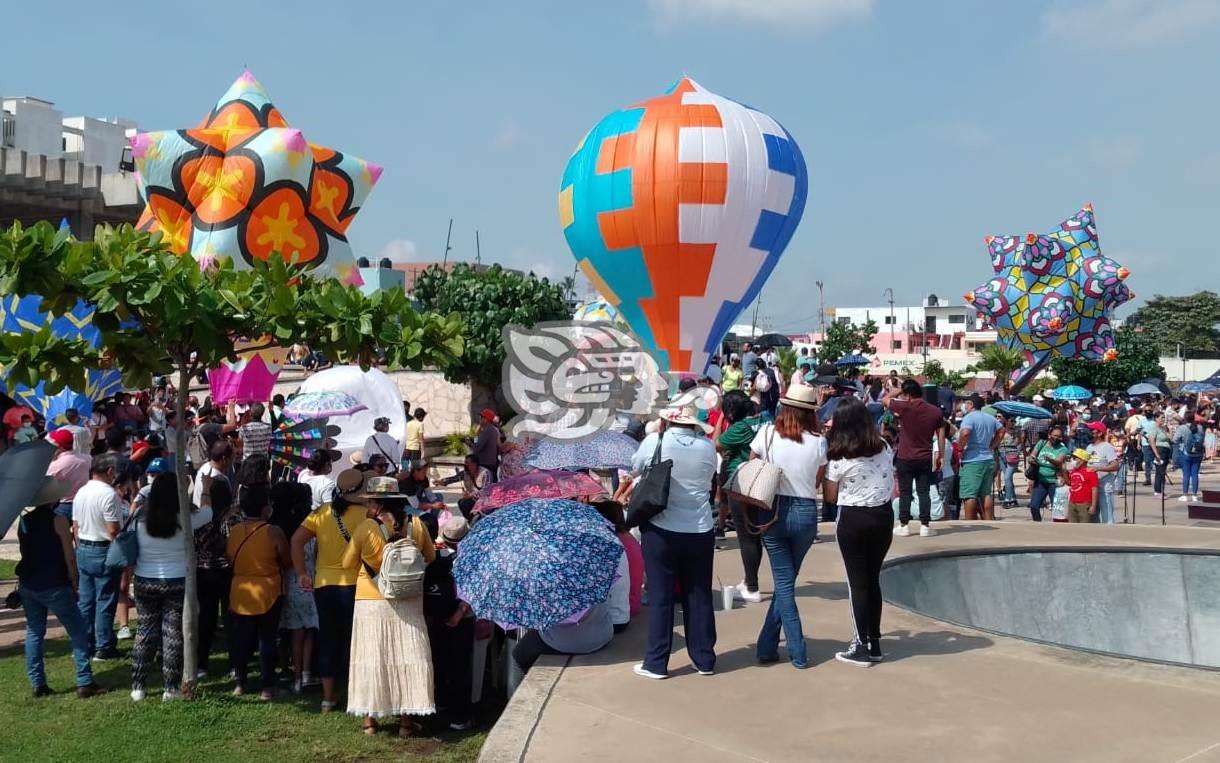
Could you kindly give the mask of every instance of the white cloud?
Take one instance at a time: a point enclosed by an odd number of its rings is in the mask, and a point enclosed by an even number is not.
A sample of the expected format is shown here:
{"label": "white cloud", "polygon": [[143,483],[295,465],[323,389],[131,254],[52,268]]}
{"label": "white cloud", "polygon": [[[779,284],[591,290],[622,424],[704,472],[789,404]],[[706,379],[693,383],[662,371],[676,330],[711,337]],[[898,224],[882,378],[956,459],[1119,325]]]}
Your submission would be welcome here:
{"label": "white cloud", "polygon": [[523,142],[526,137],[526,132],[515,119],[510,117],[506,119],[501,123],[493,137],[493,145],[499,148],[509,148],[517,145]]}
{"label": "white cloud", "polygon": [[1220,0],[1075,0],[1058,0],[1042,17],[1043,36],[1062,42],[1075,44],[1084,41],[1101,46],[1127,49],[1152,47],[1177,42],[1198,34],[1220,20]]}
{"label": "white cloud", "polygon": [[662,21],[673,22],[686,20],[703,21],[716,21],[733,20],[782,26],[825,27],[836,23],[871,15],[875,0],[649,0],[652,10]]}
{"label": "white cloud", "polygon": [[382,248],[377,259],[388,258],[395,264],[400,264],[417,260],[418,256],[416,244],[413,241],[404,239],[398,239],[387,242]]}
{"label": "white cloud", "polygon": [[1138,162],[1142,155],[1142,145],[1138,139],[1129,135],[1110,138],[1100,138],[1090,141],[1086,148],[1086,154],[1091,161],[1103,170],[1118,173],[1125,172],[1130,169]]}
{"label": "white cloud", "polygon": [[940,131],[941,136],[946,142],[959,147],[972,150],[977,150],[989,147],[993,142],[993,137],[988,131],[976,124],[970,123],[954,123],[943,126]]}

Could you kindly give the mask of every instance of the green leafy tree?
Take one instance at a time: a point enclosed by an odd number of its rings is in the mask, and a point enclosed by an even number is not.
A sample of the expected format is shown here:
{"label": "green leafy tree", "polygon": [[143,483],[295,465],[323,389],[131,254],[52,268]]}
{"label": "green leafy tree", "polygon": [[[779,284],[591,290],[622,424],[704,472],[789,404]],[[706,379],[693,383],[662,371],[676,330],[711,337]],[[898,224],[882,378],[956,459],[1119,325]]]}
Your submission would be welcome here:
{"label": "green leafy tree", "polygon": [[1152,342],[1163,357],[1177,355],[1179,348],[1189,357],[1220,352],[1220,295],[1211,291],[1201,291],[1191,295],[1170,297],[1157,295],[1150,299],[1130,317],[1129,325],[1139,328]]}
{"label": "green leafy tree", "polygon": [[993,386],[1005,387],[1012,373],[1021,367],[1024,362],[1024,356],[1020,351],[1007,348],[997,344],[992,344],[983,348],[980,354],[980,360],[970,368],[975,372],[986,372],[994,375],[995,379]]}
{"label": "green leafy tree", "polygon": [[422,310],[445,314],[460,313],[465,321],[465,345],[460,361],[447,367],[446,378],[453,383],[469,383],[472,388],[472,409],[494,405],[494,389],[499,388],[505,356],[502,329],[509,324],[529,327],[539,322],[571,319],[572,313],[568,298],[570,282],[553,283],[532,273],[524,275],[507,271],[497,264],[483,270],[464,264],[458,264],[448,271],[438,266],[431,266],[418,276],[414,284],[413,297]]}
{"label": "green leafy tree", "polygon": [[941,363],[936,360],[929,360],[923,366],[922,373],[928,383],[950,388],[958,392],[963,391],[971,378],[965,373],[957,371],[946,371]]}
{"label": "green leafy tree", "polygon": [[871,319],[861,326],[835,321],[829,325],[818,352],[818,359],[822,362],[833,362],[843,357],[853,354],[876,354],[876,349],[870,344],[878,332],[878,325]]}
{"label": "green leafy tree", "polygon": [[797,353],[795,349],[789,348],[778,349],[777,365],[782,378],[787,382],[791,378],[795,371],[797,366]]}
{"label": "green leafy tree", "polygon": [[[100,332],[100,345],[54,337],[48,329],[26,334],[0,334],[0,367],[4,367],[8,384],[46,382],[48,395],[66,386],[84,390],[85,369],[114,366],[122,369],[126,387],[149,387],[153,375],[177,376],[177,396],[173,404],[179,421],[184,421],[190,380],[225,359],[236,359],[235,341],[267,337],[267,344],[306,343],[338,362],[370,366],[379,353],[391,368],[449,367],[463,352],[461,318],[416,313],[402,292],[382,291],[369,296],[331,279],[318,279],[276,257],[247,271],[236,271],[227,259],[204,271],[193,258],[171,254],[156,237],[125,225],[119,228],[99,227],[94,241],[82,242],[44,222],[24,230],[19,223],[0,235],[0,295],[40,296],[43,311],[63,315],[82,299],[96,307],[93,324]],[[188,559],[184,619],[184,689],[189,691],[196,677],[196,606],[193,535],[185,534]],[[183,526],[191,526],[187,472],[179,460],[179,505]],[[187,428],[177,428],[176,453],[186,454]]]}
{"label": "green leafy tree", "polygon": [[1152,377],[1164,379],[1165,372],[1160,363],[1160,352],[1156,341],[1140,331],[1129,327],[1124,327],[1115,332],[1117,358],[1109,362],[1071,358],[1053,358],[1049,367],[1061,385],[1075,384],[1091,390],[1104,390],[1115,391],[1124,390],[1143,379]]}

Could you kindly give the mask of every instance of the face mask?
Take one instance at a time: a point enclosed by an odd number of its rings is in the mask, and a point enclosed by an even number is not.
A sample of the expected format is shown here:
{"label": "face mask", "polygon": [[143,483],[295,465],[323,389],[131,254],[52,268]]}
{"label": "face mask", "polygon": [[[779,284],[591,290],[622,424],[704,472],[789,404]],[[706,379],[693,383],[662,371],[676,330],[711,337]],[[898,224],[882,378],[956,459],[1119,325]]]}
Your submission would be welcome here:
{"label": "face mask", "polygon": [[1068,461],[1068,470],[1074,470],[1078,469],[1081,465],[1081,460],[1073,458]]}

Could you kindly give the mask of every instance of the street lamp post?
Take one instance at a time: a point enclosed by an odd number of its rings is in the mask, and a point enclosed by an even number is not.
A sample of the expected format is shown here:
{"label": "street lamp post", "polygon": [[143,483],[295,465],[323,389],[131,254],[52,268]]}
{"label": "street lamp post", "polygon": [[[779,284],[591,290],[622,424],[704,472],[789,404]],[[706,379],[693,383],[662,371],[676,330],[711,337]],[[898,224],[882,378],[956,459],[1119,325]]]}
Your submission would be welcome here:
{"label": "street lamp post", "polygon": [[889,351],[893,352],[894,346],[895,326],[894,305],[895,303],[893,289],[891,288],[887,288],[884,293],[888,295],[888,301],[890,308],[890,314],[889,318],[891,339],[890,344]]}
{"label": "street lamp post", "polygon": [[818,279],[815,283],[819,292],[819,330],[821,338],[821,342],[824,342],[826,337],[824,299],[824,282]]}

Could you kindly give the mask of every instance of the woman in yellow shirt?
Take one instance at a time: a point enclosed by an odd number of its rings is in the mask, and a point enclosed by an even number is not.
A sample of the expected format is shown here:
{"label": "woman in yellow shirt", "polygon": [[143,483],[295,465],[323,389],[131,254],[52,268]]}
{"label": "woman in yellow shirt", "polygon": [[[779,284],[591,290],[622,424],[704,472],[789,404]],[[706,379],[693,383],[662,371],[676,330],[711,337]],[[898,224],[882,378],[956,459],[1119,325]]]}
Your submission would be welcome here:
{"label": "woman in yellow shirt", "polygon": [[377,518],[364,520],[354,531],[342,563],[349,570],[358,570],[358,576],[352,638],[348,693],[348,713],[364,717],[364,732],[371,735],[377,732],[376,718],[400,716],[399,736],[410,737],[417,729],[408,716],[435,714],[432,660],[422,596],[388,600],[382,597],[374,576],[380,571],[383,549],[390,543],[403,538],[410,538],[427,563],[435,558],[434,546],[422,522],[406,514],[407,496],[398,492],[397,481],[387,476],[369,479],[363,499]]}
{"label": "woman in yellow shirt", "polygon": [[246,519],[230,529],[225,555],[231,560],[233,573],[229,601],[232,629],[231,666],[235,674],[236,683],[233,693],[236,697],[244,694],[248,663],[258,641],[262,700],[273,699],[277,656],[276,636],[278,631],[283,583],[281,571],[291,565],[288,543],[281,529],[265,521],[270,513],[269,489],[265,486],[250,486],[243,490],[240,499],[240,510]]}

